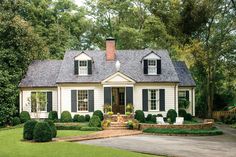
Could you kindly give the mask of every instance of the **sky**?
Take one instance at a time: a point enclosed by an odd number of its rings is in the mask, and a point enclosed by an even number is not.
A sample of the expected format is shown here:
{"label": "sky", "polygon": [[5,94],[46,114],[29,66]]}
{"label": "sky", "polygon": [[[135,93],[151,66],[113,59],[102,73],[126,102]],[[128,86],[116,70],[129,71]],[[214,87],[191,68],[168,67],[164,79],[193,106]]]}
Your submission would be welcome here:
{"label": "sky", "polygon": [[78,6],[82,6],[85,0],[74,0],[74,1]]}

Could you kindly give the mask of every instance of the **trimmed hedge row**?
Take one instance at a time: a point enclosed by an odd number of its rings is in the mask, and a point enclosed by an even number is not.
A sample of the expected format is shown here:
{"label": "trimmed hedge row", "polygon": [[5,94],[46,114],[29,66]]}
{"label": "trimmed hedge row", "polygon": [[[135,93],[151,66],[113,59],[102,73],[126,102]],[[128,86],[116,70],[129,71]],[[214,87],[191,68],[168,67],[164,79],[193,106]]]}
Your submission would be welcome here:
{"label": "trimmed hedge row", "polygon": [[206,129],[198,130],[178,129],[168,129],[152,128],[148,128],[143,130],[143,132],[147,133],[162,134],[184,134],[201,135],[222,135],[223,133],[222,131],[214,127],[211,129]]}
{"label": "trimmed hedge row", "polygon": [[59,130],[80,130],[81,128],[81,126],[77,125],[72,126],[60,125],[56,125],[56,129]]}
{"label": "trimmed hedge row", "polygon": [[79,130],[84,131],[102,131],[102,128],[98,127],[83,127]]}

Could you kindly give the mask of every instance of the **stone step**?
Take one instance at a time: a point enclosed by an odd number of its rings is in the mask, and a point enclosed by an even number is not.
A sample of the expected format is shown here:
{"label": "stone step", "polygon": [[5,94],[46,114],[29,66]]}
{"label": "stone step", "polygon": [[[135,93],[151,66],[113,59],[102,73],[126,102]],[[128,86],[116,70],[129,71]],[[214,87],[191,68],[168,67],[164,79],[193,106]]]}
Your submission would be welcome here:
{"label": "stone step", "polygon": [[111,126],[117,127],[118,126],[127,126],[127,123],[121,123],[115,122],[111,122],[110,125]]}
{"label": "stone step", "polygon": [[110,127],[112,126],[105,128],[105,130],[127,130],[129,128],[125,127]]}

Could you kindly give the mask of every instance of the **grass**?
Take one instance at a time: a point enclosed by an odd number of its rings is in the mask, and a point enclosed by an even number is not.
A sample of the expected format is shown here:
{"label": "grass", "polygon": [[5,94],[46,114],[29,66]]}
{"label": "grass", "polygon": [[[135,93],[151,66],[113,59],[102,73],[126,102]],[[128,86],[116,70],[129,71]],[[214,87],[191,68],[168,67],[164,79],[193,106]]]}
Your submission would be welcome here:
{"label": "grass", "polygon": [[[95,146],[79,144],[80,143],[64,142],[60,142],[38,143],[33,143],[21,141],[22,137],[22,133],[23,129],[21,128],[14,128],[16,129],[12,129],[4,130],[0,131],[0,157],[66,157],[64,156],[76,157],[80,156],[87,157],[105,157],[103,156],[110,157],[151,157],[151,155],[144,154],[115,149],[104,147]],[[82,134],[86,132],[76,131],[59,131],[59,136],[65,136],[75,134]],[[85,133],[89,133],[91,132],[87,132]]]}
{"label": "grass", "polygon": [[146,133],[163,134],[183,134],[200,135],[220,135],[224,133],[220,130],[214,127],[215,128],[209,129],[199,130],[195,130],[179,129],[168,129],[152,128],[148,128],[144,130],[142,131]]}
{"label": "grass", "polygon": [[76,136],[85,135],[96,132],[94,131],[85,131],[71,130],[58,130],[57,133],[57,137],[61,137]]}

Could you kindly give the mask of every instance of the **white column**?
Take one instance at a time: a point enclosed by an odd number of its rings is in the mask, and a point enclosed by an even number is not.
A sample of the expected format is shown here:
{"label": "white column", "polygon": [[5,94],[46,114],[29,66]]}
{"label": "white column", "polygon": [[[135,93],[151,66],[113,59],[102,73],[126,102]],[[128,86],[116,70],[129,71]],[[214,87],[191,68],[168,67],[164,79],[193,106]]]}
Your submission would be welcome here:
{"label": "white column", "polygon": [[61,116],[60,118],[61,114],[61,88],[59,85],[57,88],[57,107],[58,117],[60,120]]}
{"label": "white column", "polygon": [[193,95],[192,93],[193,97],[192,99],[193,103],[193,111],[192,115],[195,116],[195,88],[192,89]]}
{"label": "white column", "polygon": [[178,107],[179,109],[178,104],[178,84],[176,84],[175,89],[176,87],[175,93],[176,91],[175,95],[176,94],[175,98],[176,96],[176,101],[175,99],[176,103],[176,111],[178,116]]}
{"label": "white column", "polygon": [[19,113],[23,112],[22,111],[22,90],[20,88],[19,99]]}

